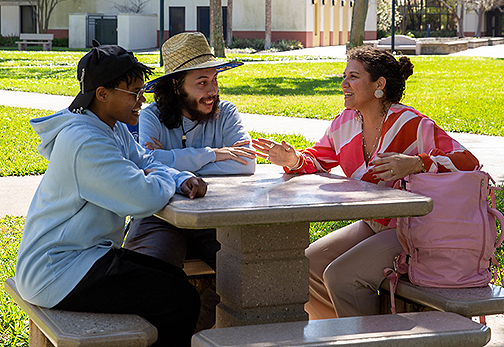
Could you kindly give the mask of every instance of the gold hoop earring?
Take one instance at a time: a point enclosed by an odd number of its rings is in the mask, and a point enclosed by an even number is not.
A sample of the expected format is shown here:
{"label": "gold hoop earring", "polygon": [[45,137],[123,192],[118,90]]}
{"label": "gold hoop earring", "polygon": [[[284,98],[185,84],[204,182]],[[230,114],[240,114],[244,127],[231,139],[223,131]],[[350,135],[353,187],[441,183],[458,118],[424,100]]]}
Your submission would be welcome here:
{"label": "gold hoop earring", "polygon": [[383,90],[377,89],[374,92],[374,94],[375,98],[379,99],[383,97],[384,95],[384,94]]}

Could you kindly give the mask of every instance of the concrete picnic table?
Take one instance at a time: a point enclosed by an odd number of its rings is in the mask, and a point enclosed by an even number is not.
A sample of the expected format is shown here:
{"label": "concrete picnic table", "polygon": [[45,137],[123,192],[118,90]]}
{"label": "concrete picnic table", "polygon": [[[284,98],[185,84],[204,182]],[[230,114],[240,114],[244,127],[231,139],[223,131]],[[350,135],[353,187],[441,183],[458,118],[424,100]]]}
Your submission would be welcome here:
{"label": "concrete picnic table", "polygon": [[203,177],[208,184],[208,192],[204,198],[192,200],[177,193],[167,206],[155,215],[180,228],[216,228],[221,248],[217,255],[216,286],[221,299],[216,312],[216,327],[224,327],[308,320],[304,305],[308,298],[308,261],[304,254],[305,249],[309,244],[309,232],[310,222],[370,218],[425,215],[432,210],[432,200],[427,197],[327,173],[298,175],[284,173],[281,167],[273,165],[258,165],[254,175],[244,176]]}

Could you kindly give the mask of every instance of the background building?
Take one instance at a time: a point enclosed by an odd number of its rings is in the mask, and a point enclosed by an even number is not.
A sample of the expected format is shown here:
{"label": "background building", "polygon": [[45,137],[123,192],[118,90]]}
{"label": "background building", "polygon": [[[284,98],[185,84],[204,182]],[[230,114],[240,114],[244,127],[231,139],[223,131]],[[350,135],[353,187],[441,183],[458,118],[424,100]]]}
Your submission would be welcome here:
{"label": "background building", "polygon": [[[129,49],[154,48],[159,46],[159,22],[160,0],[64,0],[57,4],[50,18],[48,32],[54,34],[55,38],[69,38],[70,47],[90,47],[91,39],[96,38],[102,43],[117,43]],[[282,39],[300,41],[304,47],[337,45],[346,43],[349,37],[353,0],[272,0],[271,16],[272,42]],[[209,0],[164,0],[164,17],[165,39],[177,33],[185,31],[201,31],[208,36],[210,31],[210,21]],[[233,37],[242,38],[265,38],[265,0],[233,0]],[[17,36],[21,33],[37,32],[36,17],[33,8],[28,0],[0,0],[0,35],[5,36]],[[413,24],[410,17],[407,25],[417,25],[419,30],[432,20],[432,26],[456,27],[456,19],[439,6],[439,0],[422,0],[426,3],[437,3],[438,14],[425,13]],[[502,36],[502,10],[487,11],[482,28],[482,35]],[[370,0],[365,27],[365,40],[377,39],[377,0]],[[474,36],[477,16],[474,12],[468,11],[464,20],[464,28],[469,36]],[[125,13],[121,7],[133,7],[132,4],[139,4],[142,8],[141,13]],[[222,0],[224,28],[227,23],[227,0]]]}

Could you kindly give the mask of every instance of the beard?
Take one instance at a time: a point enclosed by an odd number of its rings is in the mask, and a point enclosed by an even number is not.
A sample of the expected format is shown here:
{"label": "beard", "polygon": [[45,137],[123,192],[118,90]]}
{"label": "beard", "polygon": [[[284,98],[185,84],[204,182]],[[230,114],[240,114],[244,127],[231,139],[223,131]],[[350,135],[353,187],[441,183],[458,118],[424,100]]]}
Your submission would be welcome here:
{"label": "beard", "polygon": [[219,107],[220,100],[219,95],[212,97],[201,99],[204,100],[213,100],[214,102],[212,109],[209,113],[202,112],[198,109],[199,101],[197,99],[190,97],[186,91],[182,87],[179,94],[181,108],[186,111],[191,116],[191,120],[196,121],[202,123],[206,122],[212,119],[216,119],[218,117]]}

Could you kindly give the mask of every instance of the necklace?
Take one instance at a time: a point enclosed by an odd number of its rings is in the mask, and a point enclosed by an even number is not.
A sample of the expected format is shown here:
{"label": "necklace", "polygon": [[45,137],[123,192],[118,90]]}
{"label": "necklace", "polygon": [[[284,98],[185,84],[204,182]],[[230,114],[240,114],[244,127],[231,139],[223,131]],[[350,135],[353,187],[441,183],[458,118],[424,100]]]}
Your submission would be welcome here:
{"label": "necklace", "polygon": [[186,148],[186,142],[187,138],[186,134],[190,132],[195,129],[198,124],[199,126],[199,122],[198,122],[190,129],[186,131],[184,130],[183,121],[182,119],[182,123],[181,125],[183,134],[182,137],[182,144],[183,148]]}
{"label": "necklace", "polygon": [[361,122],[362,138],[363,147],[365,156],[366,163],[368,162],[375,150],[379,142],[379,138],[380,138],[383,125],[386,116],[382,116],[382,118],[381,123],[379,127],[375,128],[377,132],[377,135],[373,142],[373,145],[370,151],[368,151],[365,140],[364,135],[364,123],[362,114],[359,114]]}

